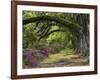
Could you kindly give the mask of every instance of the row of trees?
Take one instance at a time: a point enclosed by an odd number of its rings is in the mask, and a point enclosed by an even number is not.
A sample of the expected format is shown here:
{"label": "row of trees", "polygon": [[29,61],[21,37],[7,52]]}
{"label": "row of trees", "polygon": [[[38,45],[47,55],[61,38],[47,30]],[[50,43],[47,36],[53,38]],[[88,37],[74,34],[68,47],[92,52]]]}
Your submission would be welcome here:
{"label": "row of trees", "polygon": [[29,48],[38,48],[45,46],[49,46],[56,43],[60,45],[64,45],[62,46],[65,47],[71,48],[75,50],[75,52],[80,53],[80,55],[89,55],[89,14],[72,13],[62,13],[58,12],[60,13],[54,12],[39,12],[27,11],[23,11],[23,47],[24,49]]}

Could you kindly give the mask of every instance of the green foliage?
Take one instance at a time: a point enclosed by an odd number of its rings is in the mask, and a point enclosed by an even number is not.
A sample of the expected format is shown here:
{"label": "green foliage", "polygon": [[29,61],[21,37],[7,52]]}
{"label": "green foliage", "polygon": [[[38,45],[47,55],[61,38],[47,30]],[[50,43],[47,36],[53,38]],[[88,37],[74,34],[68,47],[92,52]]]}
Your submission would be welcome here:
{"label": "green foliage", "polygon": [[55,48],[55,50],[61,50],[61,52],[66,53],[66,49],[68,52],[68,49],[73,52],[73,50],[79,53],[89,53],[89,14],[70,13],[53,12],[47,12],[31,11],[23,11],[23,21],[27,20],[25,21],[28,23],[30,19],[31,20],[34,22],[32,22],[28,24],[27,24],[23,25],[23,48],[36,48],[38,49],[48,46]]}
{"label": "green foliage", "polygon": [[73,54],[75,51],[72,49],[66,47],[60,51],[60,53],[65,54]]}
{"label": "green foliage", "polygon": [[[23,50],[23,64],[24,68],[28,68],[33,66],[29,63],[26,53],[27,54],[29,55],[31,52],[32,55],[29,56],[31,56],[29,59],[33,61],[35,65],[37,67],[46,67],[53,66],[57,67],[66,66],[73,66],[88,65],[89,63],[89,26],[89,14],[70,13],[56,12],[51,12],[33,11],[28,11],[24,10],[23,13]],[[34,60],[36,58],[37,61],[35,63]],[[74,54],[74,53],[78,53],[79,54]],[[82,57],[79,56],[81,55]],[[40,64],[38,65],[35,64]],[[25,56],[26,54],[26,58]],[[33,56],[35,57],[31,57]]]}
{"label": "green foliage", "polygon": [[37,36],[35,34],[33,26],[35,24],[27,24],[29,25],[25,25],[23,28],[23,34],[24,32],[23,37],[23,48],[31,48],[34,44],[35,46],[36,39],[37,41]]}

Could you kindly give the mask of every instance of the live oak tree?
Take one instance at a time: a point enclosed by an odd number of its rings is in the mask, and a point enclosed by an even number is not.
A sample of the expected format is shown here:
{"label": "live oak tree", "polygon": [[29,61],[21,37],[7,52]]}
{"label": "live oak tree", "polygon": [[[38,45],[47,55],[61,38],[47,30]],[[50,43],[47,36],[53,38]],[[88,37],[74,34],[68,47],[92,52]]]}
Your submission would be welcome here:
{"label": "live oak tree", "polygon": [[[47,12],[36,12],[28,11],[24,11],[23,14],[23,27],[24,37],[23,35],[24,39],[24,43],[23,43],[25,48],[30,46],[27,46],[30,44],[31,47],[37,43],[43,39],[47,39],[52,35],[54,34],[56,39],[57,37],[56,33],[60,33],[60,35],[57,35],[61,37],[57,39],[61,41],[60,39],[63,38],[63,39],[65,43],[64,45],[70,43],[72,47],[75,51],[75,52],[80,54],[81,55],[89,55],[89,14],[67,13],[55,13],[51,12],[53,13]],[[65,33],[65,37],[63,36],[61,36],[61,34],[64,35]],[[51,41],[54,40],[54,39],[55,38],[51,39]]]}

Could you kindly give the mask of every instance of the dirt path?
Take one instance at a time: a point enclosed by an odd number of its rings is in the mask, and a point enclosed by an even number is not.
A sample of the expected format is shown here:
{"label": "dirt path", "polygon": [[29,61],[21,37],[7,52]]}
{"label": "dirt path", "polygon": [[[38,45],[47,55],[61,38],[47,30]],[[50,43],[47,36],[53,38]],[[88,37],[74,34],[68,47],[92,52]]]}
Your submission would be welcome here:
{"label": "dirt path", "polygon": [[74,66],[84,66],[89,65],[88,57],[80,57],[79,55],[75,54],[65,55],[67,54],[53,54],[51,55],[45,59],[41,62],[40,63],[40,67],[61,67]]}

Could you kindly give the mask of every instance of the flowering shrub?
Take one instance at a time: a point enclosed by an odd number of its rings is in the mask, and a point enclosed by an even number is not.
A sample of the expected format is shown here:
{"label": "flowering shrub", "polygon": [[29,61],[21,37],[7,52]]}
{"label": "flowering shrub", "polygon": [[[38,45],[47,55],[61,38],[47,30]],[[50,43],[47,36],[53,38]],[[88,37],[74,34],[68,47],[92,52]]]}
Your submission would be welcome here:
{"label": "flowering shrub", "polygon": [[35,56],[36,54],[35,50],[26,50],[25,52],[24,50],[23,57],[24,62],[26,60],[28,68],[29,67],[37,67],[38,64]]}

